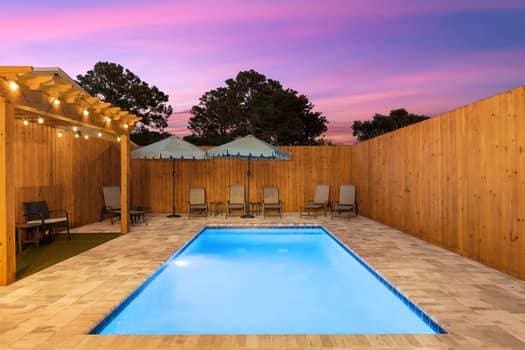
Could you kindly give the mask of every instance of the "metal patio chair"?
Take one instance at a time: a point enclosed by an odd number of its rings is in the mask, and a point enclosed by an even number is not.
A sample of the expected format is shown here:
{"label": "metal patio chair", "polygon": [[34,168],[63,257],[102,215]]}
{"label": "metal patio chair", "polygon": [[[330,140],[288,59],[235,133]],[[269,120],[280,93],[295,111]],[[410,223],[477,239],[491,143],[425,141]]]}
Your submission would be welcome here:
{"label": "metal patio chair", "polygon": [[206,193],[204,188],[190,188],[189,194],[188,209],[188,217],[191,217],[193,213],[199,213],[204,216],[208,216],[208,207],[206,199]]}
{"label": "metal patio chair", "polygon": [[306,202],[303,209],[305,209],[301,213],[301,215],[310,216],[313,212],[315,217],[318,211],[323,211],[326,217],[330,204],[329,200],[330,190],[330,185],[323,184],[321,185],[316,185],[314,199],[311,201]]}
{"label": "metal patio chair", "polygon": [[352,213],[355,217],[357,215],[356,210],[356,190],[354,185],[341,185],[339,193],[339,200],[334,206],[332,210],[332,216],[336,215],[336,216],[341,214],[348,211],[350,219]]}
{"label": "metal patio chair", "polygon": [[267,186],[263,188],[263,200],[262,205],[263,215],[265,218],[268,212],[273,211],[277,211],[279,217],[282,217],[282,203],[279,197],[279,192],[277,187],[273,186]]}
{"label": "metal patio chair", "polygon": [[[111,186],[109,187],[103,187],[104,205],[101,211],[100,221],[102,221],[105,217],[109,215],[112,225],[115,218],[120,219],[121,215],[120,201],[121,195],[120,187],[116,186]],[[139,208],[134,209],[130,209],[129,214],[132,224],[137,223],[142,219],[143,223],[147,226],[146,216],[144,210],[139,210]]]}
{"label": "metal patio chair", "polygon": [[243,185],[236,184],[229,187],[229,199],[227,203],[226,214],[227,218],[233,211],[240,210],[243,215],[246,211],[245,193],[245,189]]}

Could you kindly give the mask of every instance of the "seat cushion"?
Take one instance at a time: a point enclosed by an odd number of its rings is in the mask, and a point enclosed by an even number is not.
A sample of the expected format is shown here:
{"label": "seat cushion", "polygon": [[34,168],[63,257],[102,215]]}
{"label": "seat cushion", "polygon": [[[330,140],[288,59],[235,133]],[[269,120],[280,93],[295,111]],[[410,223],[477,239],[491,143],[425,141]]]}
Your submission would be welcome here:
{"label": "seat cushion", "polygon": [[[44,222],[46,224],[50,224],[65,223],[67,222],[67,218],[65,217],[61,218],[53,218],[45,219]],[[29,224],[37,224],[41,223],[41,220],[32,220],[27,222]]]}
{"label": "seat cushion", "polygon": [[267,209],[280,209],[281,207],[281,205],[279,204],[263,204],[264,208]]}
{"label": "seat cushion", "polygon": [[239,204],[231,203],[227,206],[230,208],[235,209],[240,209],[244,208],[244,204]]}
{"label": "seat cushion", "polygon": [[310,203],[306,205],[305,208],[312,209],[320,209],[325,207],[325,205],[323,204]]}
{"label": "seat cushion", "polygon": [[202,210],[200,209],[205,209],[207,208],[206,204],[190,204],[190,209],[197,209]]}
{"label": "seat cushion", "polygon": [[353,210],[353,206],[351,205],[345,205],[337,204],[334,209],[334,210],[341,211],[349,211]]}

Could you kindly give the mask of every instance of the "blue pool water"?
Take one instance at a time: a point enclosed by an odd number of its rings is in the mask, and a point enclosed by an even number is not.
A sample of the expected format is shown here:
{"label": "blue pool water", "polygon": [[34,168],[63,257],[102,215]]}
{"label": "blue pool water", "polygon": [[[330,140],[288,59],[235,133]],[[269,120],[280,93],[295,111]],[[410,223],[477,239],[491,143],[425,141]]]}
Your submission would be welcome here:
{"label": "blue pool water", "polygon": [[97,334],[433,334],[445,332],[441,328],[358,257],[321,227],[289,228],[206,228],[172,257],[149,279],[92,331]]}

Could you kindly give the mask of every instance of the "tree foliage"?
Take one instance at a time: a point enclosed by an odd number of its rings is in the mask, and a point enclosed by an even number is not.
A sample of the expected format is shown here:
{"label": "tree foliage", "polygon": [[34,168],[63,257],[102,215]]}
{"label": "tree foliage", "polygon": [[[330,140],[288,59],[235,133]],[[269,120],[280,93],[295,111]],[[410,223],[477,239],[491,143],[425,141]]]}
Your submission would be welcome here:
{"label": "tree foliage", "polygon": [[157,131],[151,130],[144,126],[137,126],[133,131],[131,135],[131,139],[136,145],[143,146],[148,145],[156,142],[168,137],[173,136],[169,132],[161,131]]}
{"label": "tree foliage", "polygon": [[239,72],[235,78],[226,80],[225,86],[206,92],[200,99],[198,105],[192,107],[193,116],[189,121],[189,128],[193,133],[185,139],[196,144],[204,145],[218,145],[232,140],[240,136],[251,134],[268,142],[279,145],[306,145],[317,144],[319,138],[327,129],[327,119],[319,112],[314,112],[314,106],[307,97],[291,89],[284,88],[279,81],[268,79],[262,74],[251,70]]}
{"label": "tree foliage", "polygon": [[427,119],[430,117],[423,115],[418,115],[407,112],[405,109],[397,109],[391,111],[389,115],[375,114],[372,120],[360,121],[354,121],[352,125],[353,135],[356,136],[359,141],[364,141],[395,130]]}
{"label": "tree foliage", "polygon": [[94,67],[83,75],[78,75],[77,79],[80,85],[90,94],[98,97],[103,101],[119,107],[142,118],[142,120],[132,132],[131,139],[135,142],[142,144],[142,140],[159,138],[168,135],[163,130],[168,126],[167,121],[173,112],[173,108],[168,103],[169,96],[160,90],[155,86],[151,86],[128,69],[119,64],[108,62],[97,62]]}

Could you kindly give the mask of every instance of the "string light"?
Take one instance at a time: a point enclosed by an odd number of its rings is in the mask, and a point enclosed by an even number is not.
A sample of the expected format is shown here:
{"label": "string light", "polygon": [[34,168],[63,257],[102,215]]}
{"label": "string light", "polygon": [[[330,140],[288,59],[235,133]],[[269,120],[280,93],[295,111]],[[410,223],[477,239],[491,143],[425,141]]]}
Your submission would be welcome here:
{"label": "string light", "polygon": [[88,117],[89,115],[89,111],[86,109],[84,109],[82,113],[82,114],[84,117]]}
{"label": "string light", "polygon": [[8,81],[8,86],[9,90],[11,90],[13,92],[18,90],[19,88],[19,84],[14,81],[10,81],[12,80]]}
{"label": "string light", "polygon": [[117,138],[118,143],[119,142],[121,141],[121,137],[119,135]]}
{"label": "string light", "polygon": [[73,126],[73,128],[72,128],[74,132],[77,132],[78,131],[78,127],[77,126]]}
{"label": "string light", "polygon": [[29,121],[26,119],[23,120],[23,125],[26,126],[30,125],[29,124]]}
{"label": "string light", "polygon": [[75,138],[79,138],[80,137],[79,133],[75,133]]}
{"label": "string light", "polygon": [[108,123],[111,123],[111,118],[106,116],[104,119],[106,122],[106,123],[110,124]]}
{"label": "string light", "polygon": [[84,135],[84,139],[87,140],[89,139],[89,135]]}
{"label": "string light", "polygon": [[123,128],[127,130],[129,126],[127,126],[129,125],[125,123],[124,125],[123,123]]}
{"label": "string light", "polygon": [[38,117],[37,121],[39,125],[40,124],[43,124],[44,122],[44,118],[42,117]]}
{"label": "string light", "polygon": [[54,99],[53,99],[52,103],[55,107],[56,106],[60,105],[61,101],[57,98],[56,98]]}
{"label": "string light", "polygon": [[57,136],[58,138],[62,138],[64,134],[63,133],[60,129],[57,133]]}
{"label": "string light", "polygon": [[102,133],[100,132],[99,131],[97,135],[100,139],[102,137]]}

